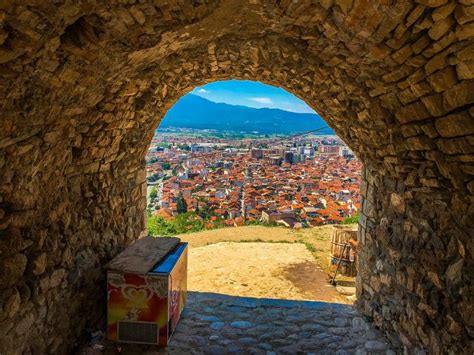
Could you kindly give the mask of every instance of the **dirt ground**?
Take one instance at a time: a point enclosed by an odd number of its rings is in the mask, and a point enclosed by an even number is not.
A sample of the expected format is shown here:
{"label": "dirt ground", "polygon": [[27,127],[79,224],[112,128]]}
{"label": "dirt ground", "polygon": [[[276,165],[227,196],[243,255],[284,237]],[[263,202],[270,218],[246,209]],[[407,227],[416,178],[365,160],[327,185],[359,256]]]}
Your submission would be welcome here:
{"label": "dirt ground", "polygon": [[268,298],[276,298],[294,300],[314,300],[337,303],[348,303],[347,299],[339,294],[332,286],[328,285],[326,275],[315,262],[313,257],[303,244],[297,243],[254,243],[225,242],[189,249],[188,284],[188,290],[195,291],[220,293],[229,295],[249,297]]}
{"label": "dirt ground", "polygon": [[[334,227],[330,225],[308,228],[298,230],[294,230],[283,227],[276,227],[254,226],[233,227],[210,230],[189,234],[178,235],[182,240],[188,242],[191,248],[222,242],[230,241],[239,242],[275,242],[290,243],[294,242],[303,243],[311,253],[323,270],[328,274],[332,275],[334,271],[334,266],[330,263],[331,238]],[[350,277],[345,279],[350,282]]]}
{"label": "dirt ground", "polygon": [[179,237],[190,244],[189,257],[188,286],[189,290],[221,293],[238,296],[308,300],[343,303],[353,303],[347,297],[340,294],[328,282],[328,276],[334,268],[330,263],[330,247],[333,227],[326,226],[296,231],[281,227],[246,226],[205,231],[197,233],[181,235]]}

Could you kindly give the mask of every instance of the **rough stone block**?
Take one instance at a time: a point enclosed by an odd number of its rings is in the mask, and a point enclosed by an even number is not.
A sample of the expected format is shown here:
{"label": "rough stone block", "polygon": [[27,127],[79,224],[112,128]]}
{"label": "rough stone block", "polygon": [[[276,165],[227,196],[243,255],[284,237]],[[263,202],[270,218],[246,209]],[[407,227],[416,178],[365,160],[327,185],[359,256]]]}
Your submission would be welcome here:
{"label": "rough stone block", "polygon": [[456,68],[457,75],[460,80],[463,80],[474,79],[474,60],[469,60],[467,61],[462,61],[457,63]]}
{"label": "rough stone block", "polygon": [[398,64],[402,64],[412,55],[413,51],[410,45],[408,44],[407,44],[392,55],[392,57]]}
{"label": "rough stone block", "polygon": [[398,97],[401,103],[403,104],[407,104],[417,100],[418,98],[413,92],[411,89],[412,88],[408,88],[404,90],[400,92],[399,91]]}
{"label": "rough stone block", "polygon": [[474,34],[474,22],[473,22],[462,25],[458,25],[456,28],[455,32],[456,36],[460,41],[468,39],[473,38]]}
{"label": "rough stone block", "polygon": [[425,36],[422,36],[415,42],[411,45],[414,53],[417,54],[421,53],[424,49],[428,47],[432,42],[429,36],[427,35],[423,35]]}
{"label": "rough stone block", "polygon": [[46,253],[42,253],[33,260],[32,264],[33,264],[32,268],[32,272],[36,275],[40,275],[40,274],[44,273],[45,270],[47,265],[47,257]]}
{"label": "rough stone block", "polygon": [[17,282],[23,275],[26,269],[27,261],[27,257],[22,254],[16,254],[11,256],[5,257],[0,258],[0,268],[2,271],[0,274],[0,289],[8,288],[14,286]]}
{"label": "rough stone block", "polygon": [[414,94],[419,98],[424,96],[432,92],[433,90],[429,83],[425,80],[411,86],[411,89]]}
{"label": "rough stone block", "polygon": [[422,102],[419,101],[403,107],[396,112],[395,115],[397,119],[400,123],[405,124],[414,121],[418,121],[427,119],[431,117],[430,113],[428,111]]}
{"label": "rough stone block", "polygon": [[446,34],[453,25],[455,20],[451,17],[447,17],[435,23],[434,23],[432,27],[429,29],[428,34],[432,39],[437,40],[439,39]]}
{"label": "rough stone block", "polygon": [[429,122],[422,125],[421,128],[424,133],[424,134],[430,138],[435,138],[439,136],[438,132],[437,131],[433,122]]}
{"label": "rough stone block", "polygon": [[466,6],[460,5],[456,7],[455,13],[455,17],[457,22],[462,25],[469,22],[474,21],[474,5],[470,6]]}
{"label": "rough stone block", "polygon": [[438,148],[443,152],[447,154],[469,154],[474,153],[474,146],[470,145],[465,138],[450,138],[448,139],[438,139],[437,144]]}
{"label": "rough stone block", "polygon": [[422,4],[429,7],[438,7],[447,3],[449,1],[447,0],[415,0],[416,3]]}
{"label": "rough stone block", "polygon": [[472,44],[470,44],[464,47],[455,53],[456,58],[459,60],[463,61],[470,60],[474,60],[474,43]]}
{"label": "rough stone block", "polygon": [[432,17],[435,22],[442,20],[451,14],[454,10],[456,6],[456,1],[452,1],[442,6],[435,9],[432,13]]}
{"label": "rough stone block", "polygon": [[398,194],[394,193],[393,192],[390,196],[390,202],[395,211],[399,213],[404,213],[405,211],[405,202],[403,198],[403,197]]}
{"label": "rough stone block", "polygon": [[463,80],[458,84],[451,88],[447,90],[443,93],[443,106],[448,112],[464,105],[470,104],[474,102],[474,80]]}
{"label": "rough stone block", "polygon": [[441,116],[447,113],[449,111],[443,107],[443,98],[442,94],[435,94],[428,96],[420,98],[422,102],[431,115],[435,117]]}
{"label": "rough stone block", "polygon": [[[452,44],[456,42],[456,37],[454,32],[450,32],[447,34],[439,40],[435,42],[430,44],[422,53],[424,57],[429,58],[430,58],[442,51],[449,48]],[[449,64],[449,59],[448,62]]]}
{"label": "rough stone block", "polygon": [[462,272],[464,264],[464,260],[463,259],[459,259],[454,263],[449,266],[445,274],[446,280],[452,284],[456,284],[460,282],[462,277]]}
{"label": "rough stone block", "polygon": [[427,80],[430,84],[434,91],[438,93],[448,89],[456,85],[458,83],[456,73],[453,67],[449,66],[426,77]]}
{"label": "rough stone block", "polygon": [[427,6],[419,4],[415,6],[415,7],[406,18],[406,26],[409,27],[413,25],[421,16],[424,12]]}
{"label": "rough stone block", "polygon": [[469,113],[464,112],[452,114],[438,119],[435,122],[436,129],[442,137],[453,137],[474,134],[474,118],[469,115]]}
{"label": "rough stone block", "polygon": [[442,69],[448,65],[447,56],[448,53],[445,51],[438,54],[429,60],[425,66],[425,68],[426,74],[430,74],[438,70]]}
{"label": "rough stone block", "polygon": [[422,133],[422,131],[421,127],[417,124],[406,124],[401,127],[401,132],[404,138],[412,137],[418,135]]}
{"label": "rough stone block", "polygon": [[409,150],[429,150],[433,149],[434,145],[431,140],[427,137],[423,135],[424,136],[419,136],[407,138],[405,142],[406,149]]}

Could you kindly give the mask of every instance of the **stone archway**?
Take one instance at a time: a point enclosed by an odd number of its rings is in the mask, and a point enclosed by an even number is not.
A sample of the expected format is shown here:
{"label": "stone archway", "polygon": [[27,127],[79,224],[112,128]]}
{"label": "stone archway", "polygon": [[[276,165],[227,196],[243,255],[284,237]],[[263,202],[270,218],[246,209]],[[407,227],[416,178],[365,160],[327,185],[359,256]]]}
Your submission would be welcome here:
{"label": "stone archway", "polygon": [[146,202],[143,159],[152,134],[164,113],[181,95],[206,82],[231,78],[257,80],[287,89],[314,107],[352,148],[366,166],[362,191],[365,198],[360,226],[361,251],[358,307],[385,330],[397,332],[408,347],[424,347],[433,352],[463,352],[472,347],[474,319],[472,280],[473,231],[474,75],[473,11],[470,0],[364,1],[360,0],[284,1],[180,1],[168,0],[129,5],[68,3],[29,5],[0,4],[0,86],[2,111],[0,137],[0,237],[1,352],[10,353],[15,349],[60,352],[70,349],[86,325],[101,320],[104,296],[99,286],[103,279],[102,265],[125,245],[143,234]]}

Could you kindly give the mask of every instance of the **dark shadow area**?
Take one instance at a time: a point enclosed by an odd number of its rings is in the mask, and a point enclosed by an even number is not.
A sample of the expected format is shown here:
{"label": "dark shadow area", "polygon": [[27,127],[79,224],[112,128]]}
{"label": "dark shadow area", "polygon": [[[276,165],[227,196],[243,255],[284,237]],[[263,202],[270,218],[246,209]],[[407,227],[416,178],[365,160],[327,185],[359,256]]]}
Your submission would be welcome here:
{"label": "dark shadow area", "polygon": [[215,302],[249,308],[249,309],[259,307],[271,307],[294,308],[321,309],[334,309],[347,310],[352,309],[352,306],[346,304],[320,301],[308,301],[292,300],[273,298],[242,297],[210,292],[199,292],[191,291],[187,293],[189,297],[188,304],[193,306],[195,302],[207,301],[207,299],[211,299]]}
{"label": "dark shadow area", "polygon": [[293,285],[299,289],[299,291],[309,299],[313,299],[325,302],[332,302],[348,304],[352,303],[345,297],[339,294],[334,287],[329,284],[327,274],[322,270],[316,262],[305,261],[307,262],[293,264],[282,270],[282,277],[290,281]]}
{"label": "dark shadow area", "polygon": [[337,284],[338,286],[347,287],[356,287],[356,285],[355,280],[337,280]]}
{"label": "dark shadow area", "polygon": [[239,297],[209,292],[188,292],[188,301],[169,346],[165,349],[150,345],[108,343],[105,339],[96,339],[77,353],[82,355],[109,354],[208,354],[246,353],[265,354],[269,351],[279,354],[291,354],[313,352],[320,354],[348,353],[365,350],[369,347],[376,348],[382,352],[392,347],[379,331],[370,328],[369,324],[349,305],[334,303],[266,298]]}

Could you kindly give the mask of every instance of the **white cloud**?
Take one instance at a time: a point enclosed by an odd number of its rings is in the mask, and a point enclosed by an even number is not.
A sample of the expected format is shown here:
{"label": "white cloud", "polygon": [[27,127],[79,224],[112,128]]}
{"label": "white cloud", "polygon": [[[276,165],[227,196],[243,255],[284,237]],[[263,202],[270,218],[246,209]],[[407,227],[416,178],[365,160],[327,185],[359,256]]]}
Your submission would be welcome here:
{"label": "white cloud", "polygon": [[263,104],[273,104],[273,102],[270,98],[266,97],[254,97],[249,99],[252,101],[257,102]]}
{"label": "white cloud", "polygon": [[209,91],[203,88],[200,88],[198,91],[198,93],[205,94],[209,93]]}

